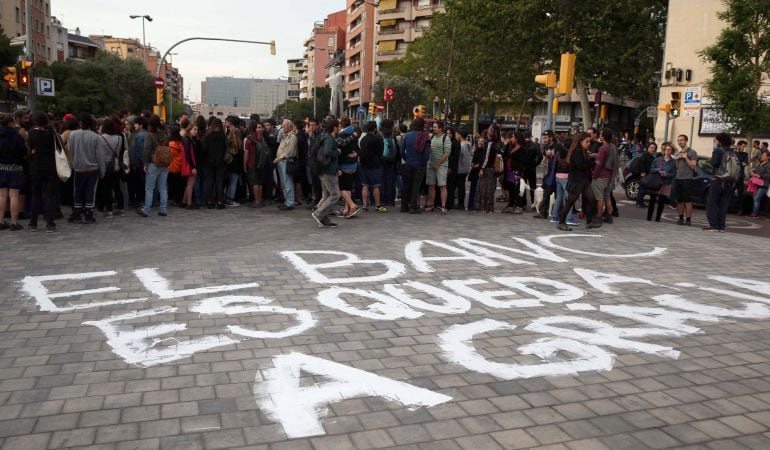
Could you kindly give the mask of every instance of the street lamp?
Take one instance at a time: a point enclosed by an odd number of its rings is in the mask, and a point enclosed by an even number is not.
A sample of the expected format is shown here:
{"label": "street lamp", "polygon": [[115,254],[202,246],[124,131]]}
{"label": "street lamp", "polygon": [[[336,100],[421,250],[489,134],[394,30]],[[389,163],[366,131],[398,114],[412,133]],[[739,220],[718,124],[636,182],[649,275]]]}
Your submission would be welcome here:
{"label": "street lamp", "polygon": [[147,52],[145,34],[145,21],[153,22],[152,16],[146,15],[130,15],[129,17],[132,19],[142,18],[143,41],[142,39],[144,59],[145,66],[147,67]]}

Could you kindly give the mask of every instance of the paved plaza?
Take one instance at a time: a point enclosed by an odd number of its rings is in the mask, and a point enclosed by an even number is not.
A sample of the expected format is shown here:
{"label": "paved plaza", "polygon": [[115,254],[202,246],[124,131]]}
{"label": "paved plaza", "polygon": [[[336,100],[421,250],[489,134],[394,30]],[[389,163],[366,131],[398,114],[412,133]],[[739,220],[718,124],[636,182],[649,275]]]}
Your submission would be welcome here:
{"label": "paved plaza", "polygon": [[91,226],[61,223],[57,233],[0,232],[3,254],[0,299],[0,448],[179,449],[251,448],[256,449],[503,449],[770,448],[770,265],[767,238],[730,233],[705,233],[698,229],[624,218],[599,229],[558,232],[553,225],[531,217],[451,211],[448,216],[364,213],[334,229],[318,229],[306,210],[289,212],[236,208],[223,211],[170,211],[169,218],[125,216]]}

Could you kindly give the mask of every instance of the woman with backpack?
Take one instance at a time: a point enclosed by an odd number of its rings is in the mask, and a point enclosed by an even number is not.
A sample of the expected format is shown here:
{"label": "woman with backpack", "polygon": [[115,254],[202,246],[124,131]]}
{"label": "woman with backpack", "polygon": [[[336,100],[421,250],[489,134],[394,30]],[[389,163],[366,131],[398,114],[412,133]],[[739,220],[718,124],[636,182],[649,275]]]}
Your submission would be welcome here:
{"label": "woman with backpack", "polygon": [[663,155],[656,158],[651,165],[650,173],[656,173],[661,176],[663,183],[660,189],[654,192],[650,192],[650,197],[647,214],[647,221],[651,221],[657,199],[657,211],[655,221],[660,222],[663,211],[670,197],[672,188],[672,184],[676,174],[676,161],[672,156],[674,151],[672,144],[667,142],[662,145],[663,151]]}
{"label": "woman with backpack", "polygon": [[[120,187],[120,176],[125,167],[121,159],[125,152],[125,141],[118,116],[104,118],[100,127],[100,150],[104,155],[106,163],[106,171],[97,186],[97,197],[96,206],[99,211],[105,210],[105,218],[113,218],[116,214],[121,215],[123,211],[123,196]],[[118,204],[118,210],[114,212],[114,206],[116,199]]]}
{"label": "woman with backpack", "polygon": [[264,127],[262,123],[258,121],[252,121],[249,126],[247,136],[244,140],[244,169],[253,198],[253,202],[250,206],[256,208],[261,208],[265,206],[263,200],[263,187],[265,180],[266,169],[269,165],[270,161],[270,150],[264,139]]}
{"label": "woman with backpack", "polygon": [[160,195],[159,216],[163,217],[167,216],[168,198],[167,182],[168,174],[168,166],[171,161],[171,155],[170,150],[165,144],[165,137],[161,127],[161,122],[160,117],[156,115],[152,115],[148,121],[148,125],[147,134],[144,141],[143,159],[144,169],[146,174],[145,195],[145,200],[144,207],[137,210],[137,214],[143,217],[147,218],[152,207],[155,188],[157,187]]}
{"label": "woman with backpack", "polygon": [[557,229],[564,231],[573,231],[566,223],[567,215],[578,199],[582,196],[582,205],[587,224],[585,228],[601,228],[601,221],[596,223],[592,222],[592,209],[595,202],[595,197],[591,188],[590,174],[591,164],[588,152],[592,139],[590,134],[583,132],[576,138],[572,142],[565,158],[569,171],[566,189],[567,197],[561,209]]}
{"label": "woman with backpack", "polygon": [[183,140],[183,154],[181,174],[186,178],[186,183],[182,200],[182,207],[186,209],[199,209],[198,203],[200,202],[200,198],[196,198],[197,202],[193,201],[194,188],[198,178],[197,161],[201,160],[201,142],[199,138],[199,131],[198,126],[194,124],[188,127]]}

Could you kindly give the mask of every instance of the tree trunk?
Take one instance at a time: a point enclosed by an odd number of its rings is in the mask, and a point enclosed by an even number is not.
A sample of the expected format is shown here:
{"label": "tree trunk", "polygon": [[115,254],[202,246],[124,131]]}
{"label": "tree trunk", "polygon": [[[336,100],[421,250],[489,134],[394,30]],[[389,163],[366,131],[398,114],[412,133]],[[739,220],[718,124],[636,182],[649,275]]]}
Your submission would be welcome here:
{"label": "tree trunk", "polygon": [[576,89],[578,93],[580,101],[581,107],[581,111],[583,119],[583,130],[585,130],[591,126],[592,122],[590,111],[590,107],[589,102],[588,95],[585,84],[583,80],[579,78],[575,80],[576,85]]}
{"label": "tree trunk", "polygon": [[473,127],[473,132],[474,136],[477,136],[479,132],[479,101],[474,99]]}

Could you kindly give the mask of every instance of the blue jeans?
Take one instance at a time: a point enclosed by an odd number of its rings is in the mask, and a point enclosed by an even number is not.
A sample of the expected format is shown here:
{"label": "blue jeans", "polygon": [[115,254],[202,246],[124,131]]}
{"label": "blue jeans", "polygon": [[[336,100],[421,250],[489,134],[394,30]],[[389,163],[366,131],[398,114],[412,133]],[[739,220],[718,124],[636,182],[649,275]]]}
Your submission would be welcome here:
{"label": "blue jeans", "polygon": [[142,211],[148,215],[152,207],[154,190],[157,186],[160,196],[160,200],[159,213],[167,213],[168,195],[167,185],[168,171],[168,167],[158,167],[151,163],[148,166],[148,170],[146,175],[145,194],[145,203]]}
{"label": "blue jeans", "polygon": [[287,161],[283,160],[278,163],[278,168],[281,185],[284,195],[285,201],[285,205],[291,207],[295,207],[294,188],[294,184],[293,177],[286,172]]}
{"label": "blue jeans", "polygon": [[236,192],[239,179],[239,174],[231,172],[227,172],[226,177],[227,175],[227,180],[226,199],[234,201],[235,199]]}
{"label": "blue jeans", "polygon": [[768,191],[768,187],[758,188],[758,191],[754,194],[753,199],[753,213],[758,214],[760,211],[762,199],[766,196]]}
{"label": "blue jeans", "polygon": [[[556,197],[555,204],[551,206],[554,213],[550,214],[550,218],[558,220],[561,209],[567,196],[566,187],[568,179],[556,178]],[[577,223],[579,219],[574,212],[574,209],[570,209],[566,220],[572,223]]]}
{"label": "blue jeans", "polygon": [[205,191],[205,187],[206,177],[210,175],[205,171],[202,165],[197,166],[197,175],[195,181],[193,193],[194,199],[193,204],[201,205],[205,203],[208,197]]}
{"label": "blue jeans", "polygon": [[717,228],[721,230],[726,230],[726,217],[730,201],[735,187],[733,183],[726,183],[716,180],[712,180],[711,186],[709,192],[707,208],[707,218],[710,227]]}

